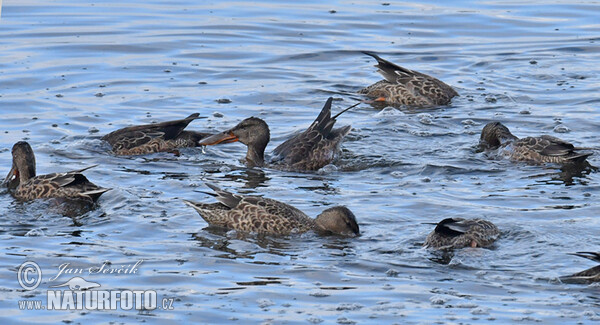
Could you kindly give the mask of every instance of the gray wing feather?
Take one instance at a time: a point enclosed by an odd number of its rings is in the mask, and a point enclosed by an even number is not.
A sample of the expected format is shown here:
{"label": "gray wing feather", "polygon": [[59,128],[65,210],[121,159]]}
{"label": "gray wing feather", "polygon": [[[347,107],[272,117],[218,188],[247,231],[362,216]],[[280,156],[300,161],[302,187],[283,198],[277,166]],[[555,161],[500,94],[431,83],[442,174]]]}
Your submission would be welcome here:
{"label": "gray wing feather", "polygon": [[231,209],[234,209],[240,202],[243,198],[244,197],[222,190],[214,185],[209,183],[205,183],[208,187],[212,189],[217,195],[216,199],[224,205]]}

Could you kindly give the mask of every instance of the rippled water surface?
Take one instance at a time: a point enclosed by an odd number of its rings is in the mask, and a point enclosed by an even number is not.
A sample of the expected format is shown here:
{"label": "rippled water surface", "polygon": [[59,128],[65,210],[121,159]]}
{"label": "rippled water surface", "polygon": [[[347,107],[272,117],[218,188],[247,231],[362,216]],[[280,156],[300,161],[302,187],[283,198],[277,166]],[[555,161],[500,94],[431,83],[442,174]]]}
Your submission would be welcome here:
{"label": "rippled water surface", "polygon": [[[30,142],[36,153],[39,174],[98,165],[85,173],[93,182],[113,189],[101,197],[98,208],[75,219],[62,216],[47,202],[17,203],[4,189],[0,194],[0,250],[0,318],[2,323],[143,321],[171,323],[204,322],[343,323],[507,323],[586,323],[600,320],[599,286],[560,283],[557,277],[591,267],[594,263],[568,254],[583,250],[600,251],[599,174],[592,168],[574,171],[551,166],[534,166],[493,159],[475,150],[481,128],[491,120],[503,121],[518,137],[551,133],[580,146],[597,147],[600,141],[600,41],[599,4],[591,1],[522,3],[518,1],[389,3],[363,1],[303,2],[153,1],[5,0],[0,25],[0,170],[4,175],[11,166],[10,147],[21,139]],[[339,117],[338,124],[354,127],[343,145],[343,155],[334,168],[310,174],[244,168],[240,160],[246,148],[239,144],[182,150],[180,157],[165,153],[139,157],[110,156],[99,137],[120,127],[179,118],[198,111],[204,118],[194,121],[189,129],[221,131],[254,114],[270,124],[272,139],[268,150],[311,123],[329,95],[335,97],[334,112],[355,103],[357,90],[380,79],[364,50],[376,52],[395,63],[439,77],[462,94],[447,107],[422,110],[375,108],[365,103]],[[205,181],[239,193],[262,195],[290,203],[314,217],[327,206],[345,204],[355,212],[363,235],[354,239],[314,236],[260,237],[210,228],[182,199],[210,202]],[[69,279],[68,274],[50,282],[62,263],[85,269],[108,261],[115,267],[132,264],[143,259],[137,275],[85,275],[86,280],[98,282],[106,289],[156,290],[160,297],[174,298],[174,310],[134,311],[25,311],[18,308],[19,299],[44,299],[50,286]],[[499,225],[503,235],[491,249],[463,249],[444,255],[420,247],[433,223],[447,217],[484,217]],[[42,284],[34,291],[21,290],[16,275],[20,264],[28,260],[37,262],[44,272]],[[599,153],[589,159],[591,166],[600,166]]]}

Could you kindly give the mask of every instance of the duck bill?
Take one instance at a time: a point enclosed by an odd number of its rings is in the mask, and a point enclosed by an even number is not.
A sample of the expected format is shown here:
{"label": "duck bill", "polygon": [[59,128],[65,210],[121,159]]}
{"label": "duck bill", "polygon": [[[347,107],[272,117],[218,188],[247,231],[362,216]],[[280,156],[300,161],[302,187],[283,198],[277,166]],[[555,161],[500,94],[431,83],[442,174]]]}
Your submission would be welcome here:
{"label": "duck bill", "polygon": [[18,177],[18,170],[13,166],[10,171],[6,177],[2,182],[0,185],[0,187],[4,187],[9,185],[12,181]]}
{"label": "duck bill", "polygon": [[227,131],[213,135],[201,140],[198,145],[213,145],[229,143],[235,142],[239,141],[239,138],[231,131]]}

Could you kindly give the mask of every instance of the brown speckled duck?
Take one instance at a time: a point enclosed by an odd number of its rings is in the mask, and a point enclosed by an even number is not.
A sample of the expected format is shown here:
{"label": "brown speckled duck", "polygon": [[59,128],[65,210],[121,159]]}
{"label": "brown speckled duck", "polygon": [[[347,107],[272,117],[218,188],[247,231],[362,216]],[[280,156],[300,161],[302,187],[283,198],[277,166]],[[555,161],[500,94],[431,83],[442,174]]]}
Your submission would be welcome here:
{"label": "brown speckled duck", "polygon": [[453,97],[458,96],[458,93],[451,87],[438,79],[422,73],[404,68],[381,58],[377,55],[369,52],[362,52],[376,59],[378,71],[384,78],[384,79],[359,91],[359,92],[373,98],[377,101],[385,102],[390,105],[403,105],[411,107],[428,107],[444,105],[448,105]]}
{"label": "brown speckled duck", "polygon": [[321,233],[329,233],[347,236],[355,236],[359,234],[359,228],[354,215],[348,208],[341,206],[334,207],[324,210],[315,220],[309,217],[297,208],[275,200],[256,196],[246,196],[233,194],[222,190],[209,183],[205,184],[216,193],[206,193],[216,197],[219,203],[201,203],[184,200],[184,202],[195,209],[206,222],[213,226],[217,226],[244,232],[252,232],[260,234],[285,235],[315,231]]}
{"label": "brown speckled duck", "polygon": [[[587,283],[600,282],[600,265],[598,265],[583,271],[567,276],[561,277],[560,280],[566,283]],[[578,252],[571,255],[573,255],[589,259],[600,263],[600,252]]]}
{"label": "brown speckled duck", "polygon": [[199,146],[198,142],[210,134],[191,131],[184,131],[190,122],[199,118],[199,113],[195,113],[183,119],[151,124],[126,127],[112,132],[102,137],[103,140],[109,143],[112,147],[112,152],[117,155],[139,155],[160,152],[176,152],[178,148]]}
{"label": "brown speckled duck", "polygon": [[584,153],[578,152],[579,148],[575,148],[573,144],[567,142],[555,137],[547,135],[543,135],[538,137],[528,137],[520,139],[513,135],[506,126],[499,122],[490,122],[483,128],[480,139],[480,145],[485,149],[493,150],[498,149],[513,160],[518,161],[525,161],[535,163],[556,163],[561,164],[576,163],[580,163],[586,160],[586,158],[593,154],[588,152]]}
{"label": "brown speckled duck", "polygon": [[101,195],[110,189],[100,187],[90,182],[81,172],[96,166],[91,166],[80,170],[61,173],[55,173],[36,176],[36,167],[35,156],[31,147],[26,141],[20,141],[15,144],[12,149],[13,162],[11,170],[3,183],[4,184],[9,184],[9,188],[14,187],[11,192],[14,197],[20,200],[25,201],[43,198],[54,198],[73,199],[85,201],[92,203],[96,201]]}
{"label": "brown speckled duck", "polygon": [[427,237],[424,246],[443,250],[467,247],[488,247],[499,237],[500,233],[497,227],[491,222],[481,219],[446,218],[438,223],[433,231]]}
{"label": "brown speckled duck", "polygon": [[[335,159],[341,142],[344,136],[350,132],[352,126],[345,126],[337,129],[333,129],[337,116],[356,105],[350,107],[331,118],[331,112],[332,98],[329,98],[319,115],[307,130],[292,137],[274,149],[270,166],[279,169],[299,171],[312,171],[317,170],[330,163]],[[261,119],[254,117],[250,117],[241,122],[233,128],[206,138],[199,142],[202,145],[215,145],[240,141],[248,147],[245,162],[248,167],[265,166],[264,151],[270,139],[270,133],[268,125]]]}

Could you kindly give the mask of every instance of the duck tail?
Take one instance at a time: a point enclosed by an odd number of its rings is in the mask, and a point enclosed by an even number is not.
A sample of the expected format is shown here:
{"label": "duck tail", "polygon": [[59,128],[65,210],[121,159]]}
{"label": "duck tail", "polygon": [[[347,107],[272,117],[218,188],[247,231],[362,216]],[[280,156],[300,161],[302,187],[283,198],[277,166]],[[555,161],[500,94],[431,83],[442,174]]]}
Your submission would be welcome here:
{"label": "duck tail", "polygon": [[104,193],[112,189],[113,188],[96,188],[98,189],[89,190],[81,193],[81,195],[88,196],[95,202],[96,201],[97,201],[100,196]]}
{"label": "duck tail", "polygon": [[351,125],[347,125],[336,129],[333,129],[332,132],[334,138],[340,138],[340,139],[344,137],[348,134],[349,134],[352,128]]}
{"label": "duck tail", "polygon": [[589,156],[593,155],[593,153],[589,152],[585,153],[574,154],[574,155],[567,158],[568,161],[574,163],[581,163],[585,161]]}
{"label": "duck tail", "polygon": [[572,255],[585,258],[598,262],[600,262],[600,252],[578,252],[574,253],[570,253],[570,255]]}
{"label": "duck tail", "polygon": [[357,106],[363,102],[361,101],[360,101],[356,103],[355,104],[350,106],[338,113],[336,115],[332,117],[332,119],[336,119],[338,117],[343,113]]}
{"label": "duck tail", "polygon": [[82,173],[82,172],[92,168],[94,168],[98,166],[98,164],[94,164],[96,165],[92,165],[78,170],[74,170],[66,173]]}

